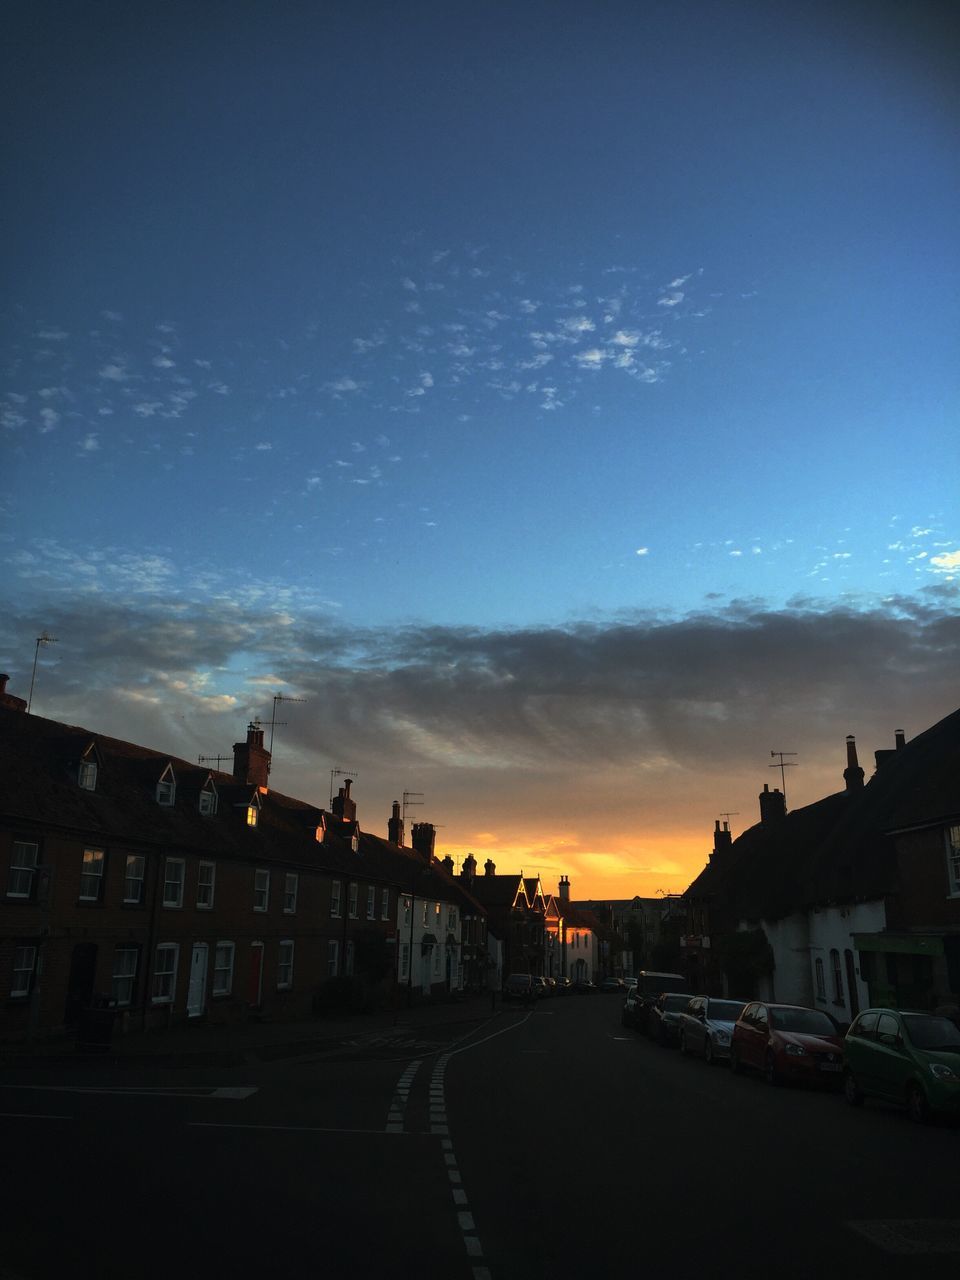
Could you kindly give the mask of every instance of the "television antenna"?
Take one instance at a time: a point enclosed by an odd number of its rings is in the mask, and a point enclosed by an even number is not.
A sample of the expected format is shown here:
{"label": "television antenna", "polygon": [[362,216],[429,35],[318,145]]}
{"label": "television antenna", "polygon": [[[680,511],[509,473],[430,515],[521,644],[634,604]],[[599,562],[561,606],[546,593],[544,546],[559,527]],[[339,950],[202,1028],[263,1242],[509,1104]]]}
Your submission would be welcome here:
{"label": "television antenna", "polygon": [[277,721],[276,716],[278,703],[284,702],[291,703],[306,703],[305,698],[284,695],[280,693],[276,693],[273,697],[273,707],[270,725],[270,736],[268,749],[272,756],[275,728],[279,725],[284,728],[287,722]]}
{"label": "television antenna", "polygon": [[785,767],[796,767],[797,762],[785,760],[784,756],[794,756],[798,754],[797,752],[771,750],[770,755],[775,758],[779,757],[778,763],[767,766],[773,768],[779,768],[781,772],[781,788],[784,799],[784,807],[786,807]]}
{"label": "television antenna", "polygon": [[357,778],[357,771],[347,768],[333,768],[330,772],[331,783],[330,784],[330,799],[329,804],[332,809],[332,802],[333,804],[335,779],[338,776],[348,776],[352,779]]}
{"label": "television antenna", "polygon": [[406,821],[408,807],[423,805],[424,801],[422,792],[404,791],[402,794],[402,817],[405,824]]}
{"label": "television antenna", "polygon": [[209,763],[215,763],[218,770],[222,762],[232,759],[232,756],[224,755],[206,756],[202,755],[198,755],[198,764],[203,765]]}
{"label": "television antenna", "polygon": [[48,644],[57,643],[59,639],[51,636],[44,630],[36,640],[35,656],[34,661],[30,688],[27,706],[27,713],[29,714],[31,709],[37,670],[40,647]]}

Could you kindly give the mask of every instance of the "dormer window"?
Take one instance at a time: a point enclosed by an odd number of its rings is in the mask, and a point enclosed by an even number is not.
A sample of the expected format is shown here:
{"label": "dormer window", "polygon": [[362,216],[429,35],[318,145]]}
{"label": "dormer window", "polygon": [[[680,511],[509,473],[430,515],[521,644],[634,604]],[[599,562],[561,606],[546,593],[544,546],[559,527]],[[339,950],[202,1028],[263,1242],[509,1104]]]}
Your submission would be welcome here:
{"label": "dormer window", "polygon": [[92,760],[83,760],[80,764],[78,774],[78,784],[81,789],[90,791],[94,791],[96,787],[97,771],[97,763]]}
{"label": "dormer window", "polygon": [[246,822],[248,826],[255,827],[258,825],[259,811],[258,807],[254,804],[249,804],[246,809]]}
{"label": "dormer window", "polygon": [[358,852],[359,846],[359,838],[358,834],[355,830],[351,838],[351,848],[354,853]]}
{"label": "dormer window", "polygon": [[211,781],[201,790],[199,798],[199,811],[202,816],[211,816],[217,813],[218,800],[218,796],[215,788]]}
{"label": "dormer window", "polygon": [[173,806],[175,801],[176,785],[172,765],[168,765],[157,784],[156,798],[159,805],[167,807]]}
{"label": "dormer window", "polygon": [[315,838],[317,843],[323,843],[324,837],[324,829],[323,825],[318,825],[315,830]]}

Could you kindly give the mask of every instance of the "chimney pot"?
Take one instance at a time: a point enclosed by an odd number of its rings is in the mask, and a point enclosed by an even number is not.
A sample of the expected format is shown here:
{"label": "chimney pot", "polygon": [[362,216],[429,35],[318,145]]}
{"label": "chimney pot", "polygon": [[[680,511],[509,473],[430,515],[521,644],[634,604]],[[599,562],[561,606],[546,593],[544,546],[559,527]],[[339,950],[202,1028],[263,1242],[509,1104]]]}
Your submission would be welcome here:
{"label": "chimney pot", "polygon": [[897,729],[895,732],[895,742],[896,750],[901,750],[905,745],[905,732],[901,729]]}

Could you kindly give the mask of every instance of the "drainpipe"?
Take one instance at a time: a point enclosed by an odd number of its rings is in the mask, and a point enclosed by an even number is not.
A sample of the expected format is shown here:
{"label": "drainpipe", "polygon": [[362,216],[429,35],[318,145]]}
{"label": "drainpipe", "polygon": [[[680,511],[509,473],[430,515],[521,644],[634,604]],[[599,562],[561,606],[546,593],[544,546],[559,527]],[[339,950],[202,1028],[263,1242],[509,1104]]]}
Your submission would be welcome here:
{"label": "drainpipe", "polygon": [[146,1019],[149,1002],[149,993],[152,974],[152,961],[154,953],[156,928],[156,915],[157,909],[160,871],[163,855],[158,852],[156,858],[153,880],[153,893],[150,911],[150,919],[148,932],[147,953],[143,969],[144,977],[143,992],[141,1006],[141,1031],[146,1030]]}

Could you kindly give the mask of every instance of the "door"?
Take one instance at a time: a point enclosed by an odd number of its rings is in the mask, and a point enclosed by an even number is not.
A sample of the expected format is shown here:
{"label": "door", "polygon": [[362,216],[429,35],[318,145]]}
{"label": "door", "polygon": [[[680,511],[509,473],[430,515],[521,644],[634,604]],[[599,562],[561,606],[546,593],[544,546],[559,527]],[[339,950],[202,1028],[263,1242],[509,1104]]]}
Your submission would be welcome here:
{"label": "door", "polygon": [[199,1017],[205,1012],[208,953],[207,943],[195,943],[192,952],[187,1003],[187,1012],[189,1017]]}
{"label": "door", "polygon": [[81,1009],[90,1005],[93,997],[96,969],[97,951],[97,943],[77,943],[73,949],[69,973],[64,1018],[66,1026],[74,1025],[78,1022]]}
{"label": "door", "polygon": [[248,1004],[255,1009],[260,1007],[262,996],[263,957],[263,942],[252,942],[251,946],[248,988]]}

